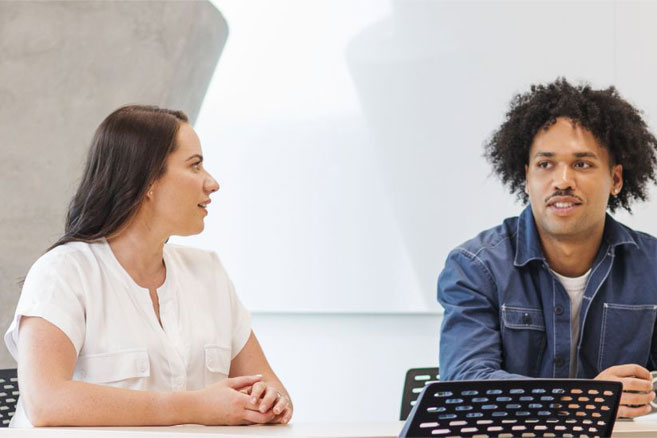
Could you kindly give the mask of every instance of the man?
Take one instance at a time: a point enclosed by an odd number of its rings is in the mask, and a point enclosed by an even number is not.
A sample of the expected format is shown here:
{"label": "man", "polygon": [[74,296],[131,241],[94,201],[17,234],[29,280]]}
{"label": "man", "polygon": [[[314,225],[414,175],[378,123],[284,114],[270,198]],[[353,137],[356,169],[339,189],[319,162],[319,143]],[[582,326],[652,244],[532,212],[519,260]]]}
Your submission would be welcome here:
{"label": "man", "polygon": [[605,213],[620,208],[630,211],[632,200],[646,200],[648,182],[656,182],[657,141],[647,128],[638,111],[620,97],[614,88],[595,90],[586,85],[572,86],[564,78],[544,86],[532,86],[530,92],[515,97],[504,122],[486,144],[486,155],[499,177],[527,206],[519,217],[506,219],[500,226],[487,230],[452,251],[438,280],[438,300],[445,309],[440,345],[440,371],[442,380],[526,378],[593,378],[622,381],[624,390],[618,415],[632,417],[650,412],[649,402],[655,397],[648,369],[657,369],[657,341],[654,336],[657,311],[657,239],[627,228]]}

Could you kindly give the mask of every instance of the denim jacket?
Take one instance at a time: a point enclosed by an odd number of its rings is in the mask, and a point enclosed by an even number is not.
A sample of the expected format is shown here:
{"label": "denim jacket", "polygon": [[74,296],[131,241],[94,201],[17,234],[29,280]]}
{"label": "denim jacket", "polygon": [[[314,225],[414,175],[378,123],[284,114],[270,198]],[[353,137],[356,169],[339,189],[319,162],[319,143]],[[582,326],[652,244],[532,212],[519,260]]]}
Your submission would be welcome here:
{"label": "denim jacket", "polygon": [[[568,377],[570,356],[570,298],[560,282],[552,273],[544,257],[531,208],[527,207],[520,216],[507,219],[499,226],[485,231],[452,251],[438,280],[438,300],[445,310],[440,341],[440,379],[451,380],[496,379],[534,377],[552,378]],[[593,264],[580,309],[577,378],[592,378],[610,366],[634,362],[651,370],[657,369],[657,342],[654,335],[657,312],[657,238],[632,230],[607,215],[602,243]]]}

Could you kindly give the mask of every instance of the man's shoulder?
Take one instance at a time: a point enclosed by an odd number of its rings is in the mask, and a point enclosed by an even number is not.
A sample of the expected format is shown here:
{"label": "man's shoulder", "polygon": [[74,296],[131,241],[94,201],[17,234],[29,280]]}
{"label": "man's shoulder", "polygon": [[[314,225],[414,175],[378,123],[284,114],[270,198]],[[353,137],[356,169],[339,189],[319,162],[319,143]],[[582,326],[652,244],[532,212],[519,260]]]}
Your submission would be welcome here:
{"label": "man's shoulder", "polygon": [[629,237],[631,242],[637,244],[631,246],[633,251],[637,251],[639,252],[653,255],[653,257],[657,256],[657,237],[654,236],[646,232],[636,230],[619,222],[615,222]]}
{"label": "man's shoulder", "polygon": [[512,261],[515,255],[516,240],[519,217],[511,217],[506,219],[500,224],[496,226],[485,230],[481,232],[474,237],[457,246],[451,253],[461,253],[471,258],[485,259],[490,257],[507,259]]}

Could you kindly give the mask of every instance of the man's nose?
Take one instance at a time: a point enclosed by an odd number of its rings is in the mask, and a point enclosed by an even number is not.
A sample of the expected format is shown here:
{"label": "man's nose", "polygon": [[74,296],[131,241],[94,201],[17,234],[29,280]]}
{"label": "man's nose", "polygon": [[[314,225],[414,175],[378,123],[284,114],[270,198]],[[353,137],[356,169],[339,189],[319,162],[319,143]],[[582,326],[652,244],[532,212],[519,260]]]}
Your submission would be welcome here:
{"label": "man's nose", "polygon": [[554,184],[556,189],[563,190],[568,189],[572,189],[576,186],[574,170],[568,165],[563,164],[555,173],[555,179]]}

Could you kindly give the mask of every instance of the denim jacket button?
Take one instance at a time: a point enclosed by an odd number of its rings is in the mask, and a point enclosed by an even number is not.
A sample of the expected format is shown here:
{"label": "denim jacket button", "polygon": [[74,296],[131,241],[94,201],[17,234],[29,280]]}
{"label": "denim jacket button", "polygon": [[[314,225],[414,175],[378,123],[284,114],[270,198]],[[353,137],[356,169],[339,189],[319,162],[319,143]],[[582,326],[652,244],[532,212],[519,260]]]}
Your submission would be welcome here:
{"label": "denim jacket button", "polygon": [[522,323],[526,325],[530,325],[532,321],[532,320],[531,316],[527,313],[524,313],[522,317]]}
{"label": "denim jacket button", "polygon": [[564,359],[560,356],[556,356],[554,359],[554,365],[557,367],[562,367],[564,364]]}
{"label": "denim jacket button", "polygon": [[555,314],[559,315],[563,314],[564,311],[563,306],[559,305],[556,305],[554,308],[554,310]]}

